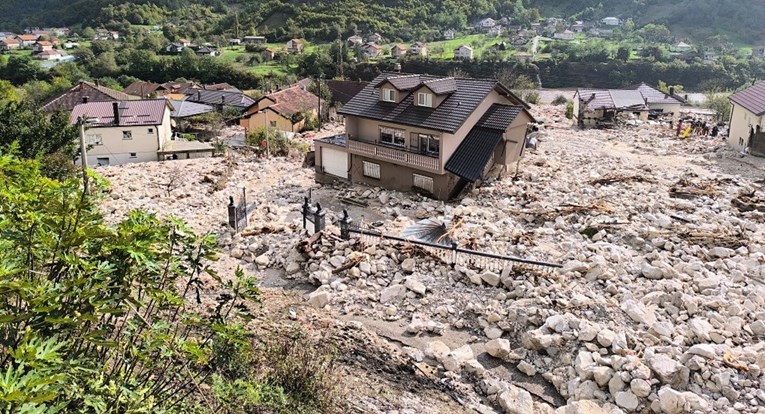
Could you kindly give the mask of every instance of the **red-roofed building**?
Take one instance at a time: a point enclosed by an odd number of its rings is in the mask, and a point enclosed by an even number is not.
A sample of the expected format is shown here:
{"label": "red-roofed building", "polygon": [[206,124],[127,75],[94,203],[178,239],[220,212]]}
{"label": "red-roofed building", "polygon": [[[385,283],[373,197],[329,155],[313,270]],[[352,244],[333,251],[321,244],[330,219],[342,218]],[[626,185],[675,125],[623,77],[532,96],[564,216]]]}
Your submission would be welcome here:
{"label": "red-roofed building", "polygon": [[60,59],[64,56],[56,50],[51,49],[49,50],[45,50],[41,52],[33,54],[33,58],[35,59],[42,60],[56,60]]}
{"label": "red-roofed building", "polygon": [[18,35],[16,38],[19,42],[22,48],[31,47],[38,40],[40,36],[38,35],[30,34],[27,34],[23,35]]}
{"label": "red-roofed building", "polygon": [[39,53],[45,51],[49,51],[53,49],[53,45],[51,42],[47,41],[37,41],[32,45],[33,51],[33,53]]}
{"label": "red-roofed building", "polygon": [[86,143],[90,148],[88,152],[88,161],[90,165],[116,165],[133,162],[160,161],[160,154],[165,152],[172,138],[171,121],[170,116],[173,108],[167,99],[151,99],[145,100],[90,102],[77,105],[72,111],[70,119],[74,125],[81,115],[92,119],[86,133]]}
{"label": "red-roofed building", "polygon": [[1,41],[0,42],[0,51],[6,51],[15,50],[19,48],[20,47],[20,43],[17,39],[7,38]]}
{"label": "red-roofed building", "polygon": [[[299,132],[305,124],[306,116],[318,117],[319,97],[307,91],[302,86],[294,86],[262,97],[245,110],[244,116],[240,123],[247,131],[268,126],[268,128],[289,132]],[[326,102],[322,101],[321,105],[325,108]]]}

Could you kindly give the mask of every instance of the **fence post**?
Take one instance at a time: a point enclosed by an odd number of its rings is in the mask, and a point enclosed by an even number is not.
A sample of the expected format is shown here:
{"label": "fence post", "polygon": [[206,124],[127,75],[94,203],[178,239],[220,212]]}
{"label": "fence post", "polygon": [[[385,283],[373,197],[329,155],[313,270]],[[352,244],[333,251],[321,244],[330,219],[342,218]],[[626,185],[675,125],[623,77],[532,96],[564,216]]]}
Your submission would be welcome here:
{"label": "fence post", "polygon": [[350,237],[349,226],[352,220],[349,215],[346,209],[343,209],[343,217],[339,220],[340,226],[341,238],[347,241]]}
{"label": "fence post", "polygon": [[310,213],[309,197],[304,197],[304,203],[302,207],[303,225],[303,230],[307,229],[307,218]]}
{"label": "fence post", "polygon": [[237,213],[237,209],[235,203],[234,205],[234,200],[233,196],[229,196],[228,213],[228,223],[234,230],[238,232]]}
{"label": "fence post", "polygon": [[457,262],[457,251],[458,245],[456,242],[452,242],[451,244],[452,252],[452,268],[454,268],[456,266]]}
{"label": "fence post", "polygon": [[247,227],[248,223],[247,210],[246,191],[246,187],[242,187],[242,201],[243,199],[242,206],[243,204],[242,212],[244,219],[245,223],[245,227]]}
{"label": "fence post", "polygon": [[316,209],[314,212],[314,232],[318,232],[324,230],[325,226],[325,216],[326,212],[320,206],[319,201],[316,204]]}

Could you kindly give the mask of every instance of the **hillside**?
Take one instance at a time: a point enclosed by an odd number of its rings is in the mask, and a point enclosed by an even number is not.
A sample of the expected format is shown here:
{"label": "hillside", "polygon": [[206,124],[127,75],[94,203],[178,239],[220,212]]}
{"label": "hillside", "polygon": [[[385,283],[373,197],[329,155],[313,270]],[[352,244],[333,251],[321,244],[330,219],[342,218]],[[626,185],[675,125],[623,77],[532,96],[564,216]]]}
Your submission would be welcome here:
{"label": "hillside", "polygon": [[[637,24],[658,23],[667,25],[676,37],[702,41],[707,38],[720,36],[736,43],[757,44],[763,41],[765,30],[760,23],[765,17],[765,12],[756,0],[732,0],[724,2],[709,0],[682,0],[672,3],[660,0],[624,0],[605,3],[599,0],[581,0],[566,2],[552,0],[502,0],[381,0],[326,0],[244,2],[239,0],[137,0],[129,4],[113,0],[11,0],[0,3],[0,29],[19,30],[27,26],[48,26],[75,25],[124,27],[124,24],[161,24],[169,21],[178,25],[192,25],[202,21],[207,35],[256,32],[278,38],[297,36],[315,40],[332,40],[355,29],[365,32],[378,32],[391,38],[429,37],[448,27],[465,28],[481,17],[519,16],[519,10],[538,9],[541,17],[554,16],[592,21],[609,15],[625,19],[632,18]],[[191,4],[199,12],[189,20],[188,12]],[[520,16],[526,20],[532,15]],[[741,29],[732,32],[732,26]]]}

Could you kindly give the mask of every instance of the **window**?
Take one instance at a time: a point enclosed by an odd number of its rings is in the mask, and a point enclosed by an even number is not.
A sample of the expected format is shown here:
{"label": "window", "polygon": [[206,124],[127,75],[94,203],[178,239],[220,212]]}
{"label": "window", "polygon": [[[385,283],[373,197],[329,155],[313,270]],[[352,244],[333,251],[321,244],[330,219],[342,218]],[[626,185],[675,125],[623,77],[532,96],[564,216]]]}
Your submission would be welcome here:
{"label": "window", "polygon": [[418,93],[418,106],[423,106],[432,107],[432,94],[426,93]]}
{"label": "window", "polygon": [[148,134],[152,134],[154,133],[154,129],[152,128],[148,128],[147,131]]}
{"label": "window", "polygon": [[102,136],[99,134],[91,134],[86,136],[88,145],[97,146],[103,145]]}
{"label": "window", "polygon": [[100,166],[109,166],[110,162],[108,157],[104,157],[106,158],[97,158],[97,165]]}
{"label": "window", "polygon": [[439,154],[440,145],[439,138],[432,135],[424,134],[418,134],[418,136],[420,147],[420,152],[423,154],[433,156],[438,156]]}
{"label": "window", "polygon": [[391,102],[395,102],[396,100],[395,89],[383,88],[382,91],[382,100],[384,101]]}
{"label": "window", "polygon": [[270,127],[275,128],[277,127],[277,121],[269,121]]}
{"label": "window", "polygon": [[130,158],[137,158],[137,153],[130,153]]}
{"label": "window", "polygon": [[399,146],[405,146],[405,136],[404,138],[405,131],[403,130],[387,127],[380,127],[380,141],[381,143]]}
{"label": "window", "polygon": [[363,176],[371,178],[380,179],[380,164],[373,163],[365,161],[363,161]]}
{"label": "window", "polygon": [[413,186],[417,188],[423,189],[433,194],[433,178],[417,174],[413,174]]}
{"label": "window", "polygon": [[123,140],[132,140],[132,132],[130,131],[123,131]]}

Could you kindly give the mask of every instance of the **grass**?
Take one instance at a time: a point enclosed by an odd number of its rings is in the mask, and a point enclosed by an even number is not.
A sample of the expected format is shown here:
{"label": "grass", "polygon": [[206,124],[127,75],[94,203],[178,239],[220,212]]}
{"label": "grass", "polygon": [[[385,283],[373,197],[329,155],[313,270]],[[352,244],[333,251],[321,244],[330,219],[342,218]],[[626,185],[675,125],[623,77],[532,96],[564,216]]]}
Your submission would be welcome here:
{"label": "grass", "polygon": [[[481,58],[493,44],[498,43],[505,42],[508,49],[502,52],[504,57],[511,57],[515,52],[510,43],[510,39],[505,36],[490,37],[484,34],[474,34],[457,37],[451,40],[445,40],[426,43],[428,49],[429,57],[433,59],[450,60],[454,58],[454,49],[464,44],[473,48],[473,52],[474,58]],[[382,45],[383,56],[381,58],[390,57],[390,49],[397,43],[388,43]],[[440,48],[444,49],[442,53],[435,53]],[[409,48],[409,43],[402,43]]]}

